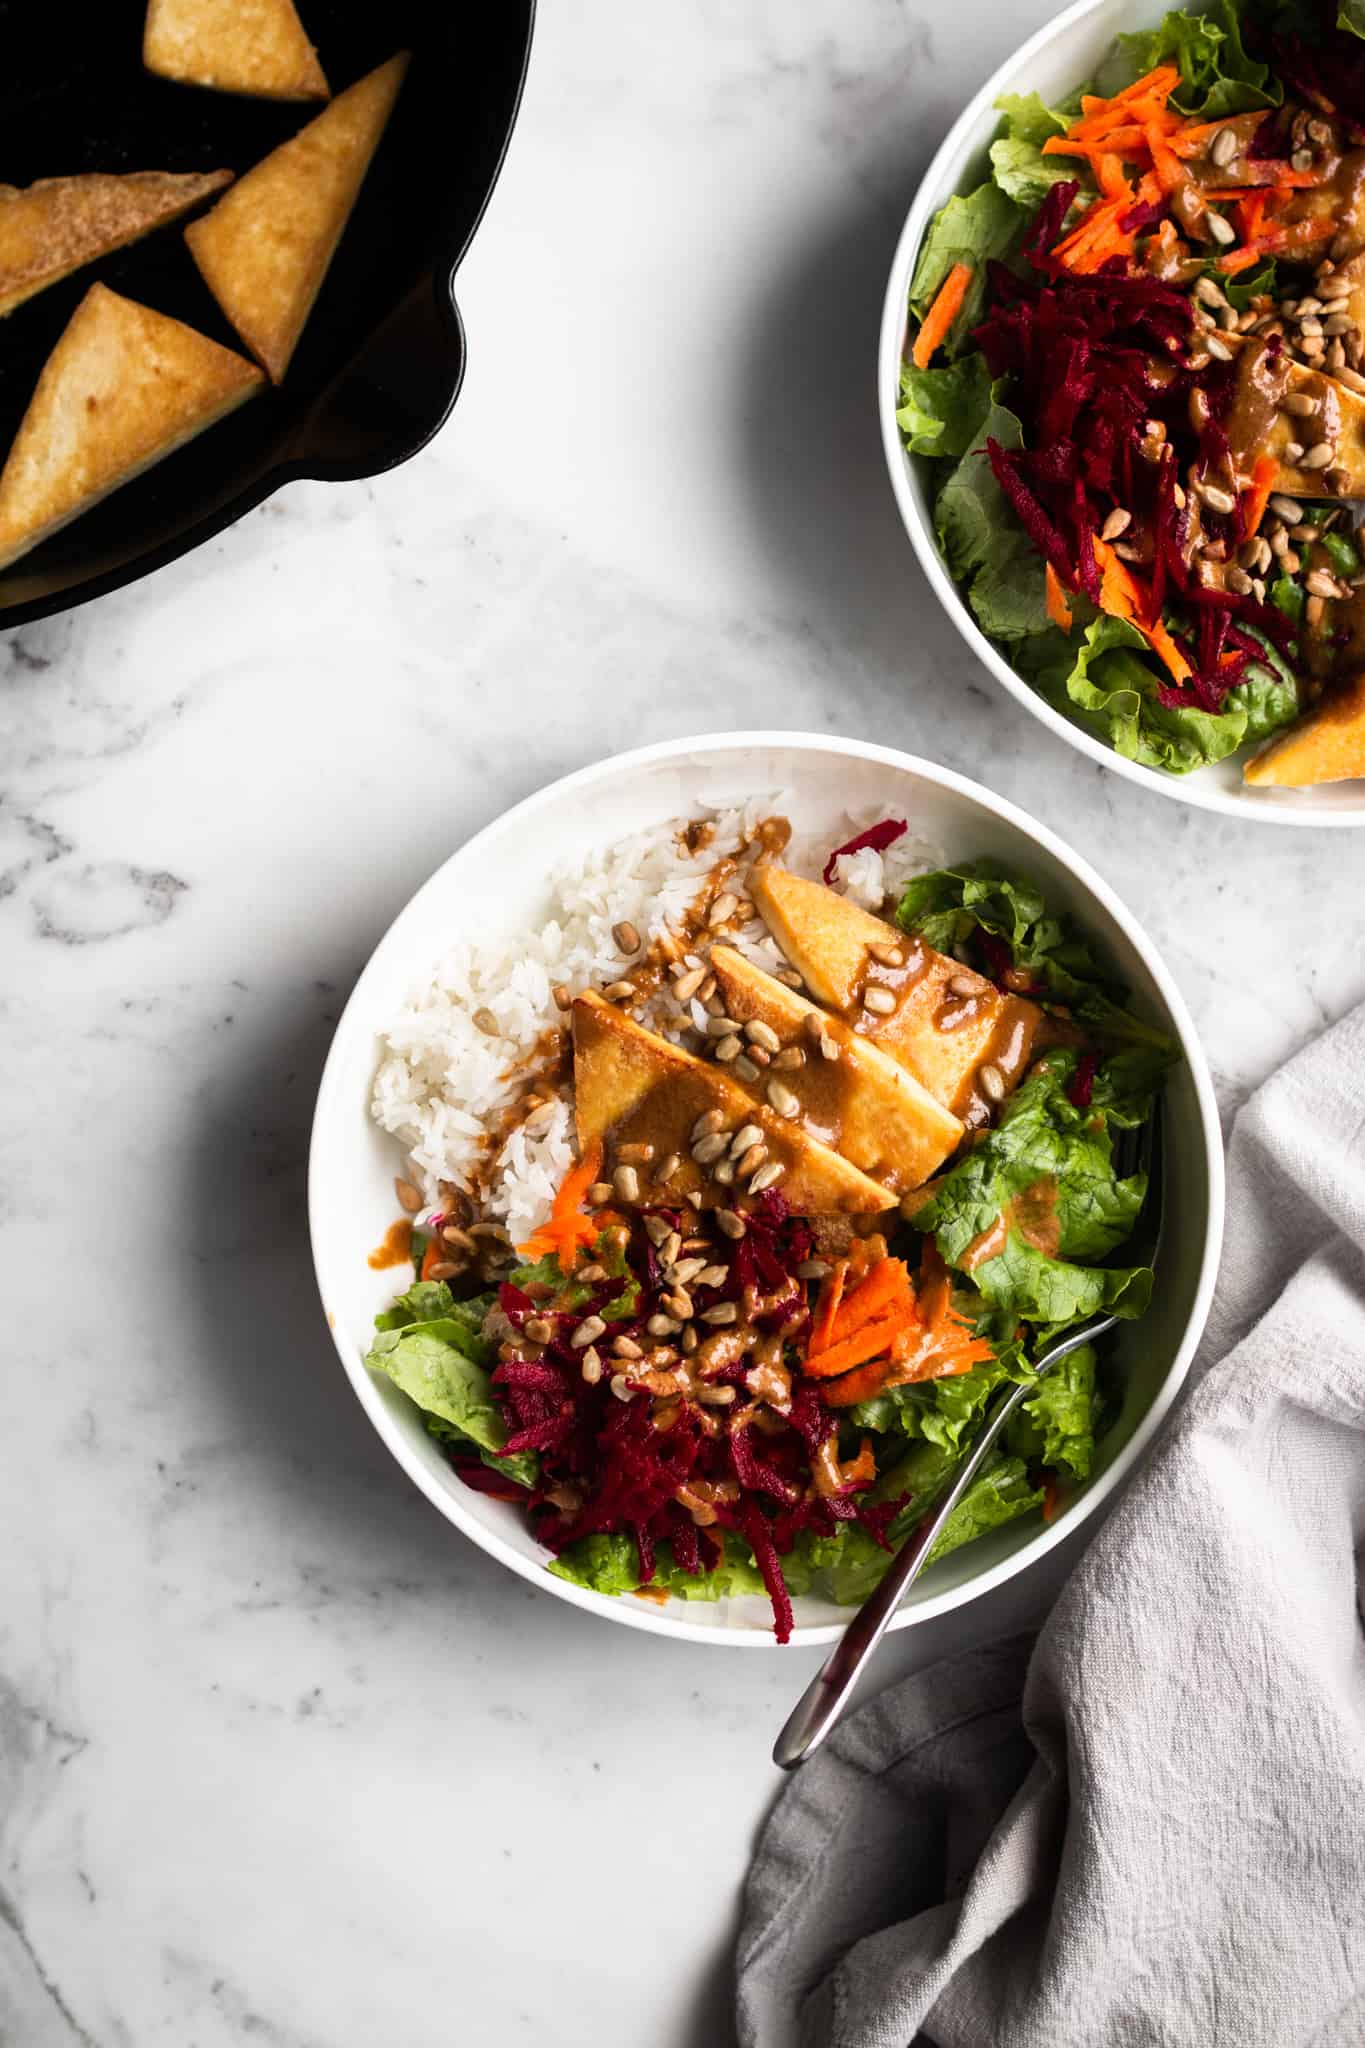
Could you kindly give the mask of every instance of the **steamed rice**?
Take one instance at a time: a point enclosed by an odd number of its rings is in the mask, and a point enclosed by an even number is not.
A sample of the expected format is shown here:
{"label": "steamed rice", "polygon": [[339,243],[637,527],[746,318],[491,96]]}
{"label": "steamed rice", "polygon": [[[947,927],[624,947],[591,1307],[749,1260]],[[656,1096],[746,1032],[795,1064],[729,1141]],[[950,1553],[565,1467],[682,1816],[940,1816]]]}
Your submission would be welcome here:
{"label": "steamed rice", "polygon": [[[504,1222],[514,1242],[520,1243],[546,1218],[556,1189],[573,1161],[571,1106],[557,1095],[510,1131],[490,1169],[486,1138],[522,1095],[538,1046],[565,1022],[552,994],[556,985],[599,986],[627,972],[642,956],[622,954],[612,935],[615,925],[632,923],[648,945],[669,926],[680,927],[714,865],[753,837],[764,818],[792,813],[784,792],[773,792],[736,809],[705,806],[604,849],[579,866],[565,865],[551,874],[545,921],[494,940],[458,940],[384,1033],[371,1106],[377,1121],[408,1148],[410,1176],[434,1205],[442,1181],[467,1189],[482,1187],[484,1212]],[[834,885],[873,912],[933,857],[909,832],[883,854],[867,849],[837,862]],[[791,870],[817,877],[830,848],[886,814],[880,806],[814,842],[794,837],[781,858]],[[785,960],[760,917],[725,939],[770,971]],[[645,1022],[673,1037],[686,1020],[665,994],[645,1011]],[[713,826],[708,846],[694,855],[684,851],[681,833],[700,818]],[[705,1011],[694,1000],[691,1020],[704,1031]],[[733,879],[736,892],[743,891],[747,860]]]}

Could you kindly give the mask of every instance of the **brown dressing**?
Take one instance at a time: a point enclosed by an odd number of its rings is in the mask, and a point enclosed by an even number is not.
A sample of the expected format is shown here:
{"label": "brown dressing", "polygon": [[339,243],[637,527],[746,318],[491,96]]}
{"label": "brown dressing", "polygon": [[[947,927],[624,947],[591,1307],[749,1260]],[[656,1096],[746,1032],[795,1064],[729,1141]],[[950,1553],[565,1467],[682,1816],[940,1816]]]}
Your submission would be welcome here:
{"label": "brown dressing", "polygon": [[1057,1258],[1061,1240],[1061,1226],[1057,1211],[1058,1186],[1054,1177],[1044,1176],[1007,1201],[1003,1209],[990,1225],[969,1243],[958,1262],[962,1269],[969,1272],[1003,1252],[1011,1231],[1046,1258]]}
{"label": "brown dressing", "polygon": [[382,1243],[369,1254],[367,1262],[369,1267],[375,1270],[384,1270],[410,1263],[411,1257],[413,1226],[410,1218],[402,1217],[391,1224]]}

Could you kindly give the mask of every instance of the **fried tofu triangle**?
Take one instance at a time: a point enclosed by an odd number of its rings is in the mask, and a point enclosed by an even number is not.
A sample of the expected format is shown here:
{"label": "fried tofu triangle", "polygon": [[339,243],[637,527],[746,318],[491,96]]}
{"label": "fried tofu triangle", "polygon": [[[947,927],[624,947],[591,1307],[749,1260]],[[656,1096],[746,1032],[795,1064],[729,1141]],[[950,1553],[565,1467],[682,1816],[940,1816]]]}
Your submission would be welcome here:
{"label": "fried tofu triangle", "polygon": [[227,318],[276,383],[283,379],[402,85],[409,58],[402,51],[341,94],[307,126],[246,173],[212,211],[184,231],[191,254]]}
{"label": "fried tofu triangle", "polygon": [[228,93],[287,101],[327,100],[331,90],[291,0],[149,0],[144,28],[143,63],[147,70],[173,81]]}
{"label": "fried tofu triangle", "polygon": [[920,1187],[962,1141],[964,1125],[929,1094],[909,1070],[835,1016],[813,1004],[727,946],[715,946],[709,957],[728,1016],[743,1026],[754,1023],[775,1055],[800,1051],[800,1068],[765,1070],[746,1092],[766,1098],[774,1084],[795,1098],[802,1127],[836,1147],[846,1159],[896,1191]]}
{"label": "fried tofu triangle", "polygon": [[48,359],[0,475],[0,568],[9,564],[118,488],[205,430],[265,386],[258,368],[179,322],[129,300],[96,283],[87,293]]}
{"label": "fried tofu triangle", "polygon": [[1253,786],[1294,788],[1365,777],[1365,675],[1356,675],[1248,762],[1244,769],[1244,781]]}
{"label": "fried tofu triangle", "polygon": [[93,261],[181,217],[202,200],[232,184],[231,170],[202,174],[147,172],[124,174],[85,174],[41,180],[25,188],[0,186],[0,316],[6,315],[37,293]]}
{"label": "fried tofu triangle", "polygon": [[[741,1203],[750,1189],[732,1169],[729,1180],[715,1177],[734,1138],[748,1126],[759,1131],[747,1149],[762,1145],[763,1161],[746,1169],[749,1180],[765,1167],[776,1167],[773,1180],[795,1209],[810,1214],[874,1215],[894,1206],[896,1196],[794,1124],[754,1101],[719,1067],[702,1061],[643,1027],[590,991],[573,1004],[574,1067],[577,1134],[584,1152],[596,1139],[604,1143],[607,1168],[631,1164],[639,1190],[634,1198],[617,1184],[617,1199],[675,1203],[698,1190],[706,1206]],[[698,1120],[714,1113],[728,1140],[712,1160],[694,1158]],[[662,1188],[654,1180],[659,1168],[675,1153],[678,1161]],[[650,1148],[648,1162],[636,1164],[645,1146]]]}

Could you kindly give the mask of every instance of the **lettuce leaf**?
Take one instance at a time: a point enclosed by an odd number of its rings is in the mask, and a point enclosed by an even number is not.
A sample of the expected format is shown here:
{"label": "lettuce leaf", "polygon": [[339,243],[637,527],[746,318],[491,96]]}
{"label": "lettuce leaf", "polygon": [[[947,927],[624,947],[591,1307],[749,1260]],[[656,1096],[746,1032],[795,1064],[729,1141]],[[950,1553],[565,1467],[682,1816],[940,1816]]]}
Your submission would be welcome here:
{"label": "lettuce leaf", "polygon": [[984,357],[977,350],[944,367],[920,370],[907,360],[901,370],[901,402],[896,418],[909,453],[958,459],[977,443],[991,403],[991,382]]}
{"label": "lettuce leaf", "polygon": [[[971,1257],[971,1277],[989,1307],[1054,1330],[1106,1310],[1125,1317],[1139,1316],[1150,1303],[1151,1268],[1118,1268],[1089,1263],[1107,1257],[1130,1234],[1145,1196],[1146,1180],[1141,1172],[1125,1179],[1116,1174],[1107,1116],[1073,1105],[1064,1091],[1078,1059],[1072,1051],[1052,1050],[1033,1069],[1003,1109],[999,1122],[935,1184],[929,1200],[910,1218],[916,1228],[932,1233],[945,1262],[958,1269]],[[974,1248],[1003,1221],[1001,1249],[982,1259]],[[1056,1251],[1039,1247],[1039,1222],[1056,1231]]]}
{"label": "lettuce leaf", "polygon": [[[640,1585],[638,1548],[633,1537],[624,1533],[598,1533],[580,1539],[567,1547],[547,1568],[553,1575],[572,1583],[609,1596],[634,1591]],[[762,1579],[745,1540],[729,1530],[724,1535],[725,1560],[714,1571],[693,1575],[682,1570],[674,1561],[669,1544],[659,1544],[651,1589],[684,1598],[714,1601],[724,1597],[765,1593]]]}
{"label": "lettuce leaf", "polygon": [[1018,205],[992,180],[966,196],[954,195],[933,219],[922,247],[909,289],[909,307],[916,318],[922,321],[946,276],[959,261],[973,268],[973,278],[944,346],[950,357],[961,351],[981,314],[987,286],[987,263],[993,259],[1005,260],[1014,250],[1030,217],[1028,209]]}
{"label": "lettuce leaf", "polygon": [[1161,679],[1136,628],[1107,614],[1092,621],[1077,646],[1056,632],[1024,649],[1016,665],[1051,703],[1109,742],[1121,756],[1166,772],[1182,774],[1226,757],[1247,742],[1262,740],[1291,722],[1298,710],[1298,684],[1278,653],[1266,645],[1263,661],[1250,665],[1242,683],[1229,692],[1219,713],[1164,705],[1160,700]]}
{"label": "lettuce leaf", "polygon": [[[551,1253],[537,1261],[514,1269],[509,1276],[512,1284],[543,1299],[554,1296],[556,1309],[567,1310],[585,1306],[594,1290],[565,1276],[556,1257]],[[628,1320],[636,1315],[640,1287],[630,1268],[624,1249],[599,1239],[594,1247],[593,1257],[609,1277],[623,1278],[621,1291],[596,1311],[607,1321]]]}
{"label": "lettuce leaf", "polygon": [[1282,104],[1283,88],[1267,66],[1250,57],[1244,47],[1237,10],[1230,0],[1211,0],[1203,13],[1170,12],[1154,30],[1121,35],[1096,77],[1097,92],[1109,97],[1160,64],[1176,63],[1182,74],[1182,85],[1172,99],[1181,112],[1207,119]]}
{"label": "lettuce leaf", "polygon": [[1049,108],[1037,93],[1004,96],[995,103],[1004,118],[989,153],[995,183],[1018,205],[1034,213],[1054,183],[1075,179],[1086,189],[1093,183],[1084,159],[1042,154],[1042,145],[1050,136],[1063,133],[1080,111],[1078,94],[1058,109]]}
{"label": "lettuce leaf", "polygon": [[523,1485],[533,1485],[540,1464],[534,1452],[499,1457],[508,1432],[493,1392],[490,1370],[496,1351],[482,1335],[482,1322],[494,1298],[491,1293],[457,1302],[445,1282],[419,1282],[376,1319],[377,1335],[365,1362],[369,1369],[387,1376],[423,1410],[433,1435],[443,1440],[462,1439],[476,1446],[484,1464]]}
{"label": "lettuce leaf", "polygon": [[1108,1046],[1141,1045],[1151,1049],[1157,1071],[1175,1055],[1171,1040],[1125,1007],[1126,989],[1099,959],[1069,918],[1051,915],[1040,891],[1025,875],[1004,876],[988,862],[976,862],[911,878],[896,909],[897,922],[943,953],[954,953],[968,946],[978,928],[1005,943],[1016,966],[1027,972],[1032,982],[1069,1006],[1074,1016]]}
{"label": "lettuce leaf", "polygon": [[936,532],[949,569],[962,587],[982,629],[995,639],[1012,643],[1048,631],[1044,565],[1015,517],[994,476],[984,444],[991,437],[1008,449],[1022,445],[1022,426],[1016,415],[993,400],[963,457],[942,483],[935,506]]}
{"label": "lettuce leaf", "polygon": [[[1015,1457],[989,1458],[950,1516],[928,1558],[932,1564],[956,1548],[1043,1506],[1044,1489],[1031,1487],[1023,1460]],[[899,1524],[893,1524],[892,1541],[898,1539]]]}
{"label": "lettuce leaf", "polygon": [[1065,1471],[1078,1480],[1088,1477],[1093,1459],[1095,1420],[1098,1404],[1096,1385],[1096,1359],[1093,1347],[1086,1344],[1064,1359],[1039,1381],[1036,1392],[1024,1402],[1005,1430],[1011,1452],[1027,1462]]}

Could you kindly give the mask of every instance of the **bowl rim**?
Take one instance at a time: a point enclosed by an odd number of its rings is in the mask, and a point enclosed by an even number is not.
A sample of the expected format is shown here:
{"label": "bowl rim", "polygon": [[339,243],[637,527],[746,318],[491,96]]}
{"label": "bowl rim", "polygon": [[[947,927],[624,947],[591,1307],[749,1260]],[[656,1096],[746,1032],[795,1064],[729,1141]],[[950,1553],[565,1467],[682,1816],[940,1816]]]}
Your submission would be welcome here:
{"label": "bowl rim", "polygon": [[[901,1630],[964,1605],[1025,1571],[1076,1532],[1130,1472],[1172,1407],[1193,1360],[1211,1305],[1223,1235],[1224,1165],[1220,1120],[1207,1061],[1185,1001],[1153,942],[1106,881],[1051,830],[975,781],[932,761],[877,744],[828,734],[774,731],[742,731],[686,736],[611,755],[549,783],[500,814],[453,851],[399,910],[364,966],[338,1019],[320,1081],[310,1136],[307,1205],[315,1276],[333,1344],[362,1408],[401,1468],[447,1521],[528,1582],[602,1619],[662,1636],[728,1648],[778,1648],[771,1631],[718,1630],[688,1619],[684,1602],[657,1607],[648,1602],[609,1598],[551,1576],[542,1565],[519,1555],[444,1491],[411,1453],[405,1435],[364,1364],[360,1350],[328,1308],[332,1262],[352,1255],[332,1243],[323,1227],[323,1134],[335,1119],[354,1113],[355,1104],[342,1094],[343,1058],[371,984],[404,949],[407,929],[419,923],[426,900],[446,887],[448,874],[504,832],[524,829],[540,810],[572,791],[584,794],[642,768],[695,755],[738,755],[766,747],[861,760],[920,777],[983,808],[1041,846],[1095,897],[1143,959],[1174,1024],[1194,1088],[1208,1176],[1208,1201],[1197,1285],[1186,1328],[1152,1404],[1114,1461],[1082,1494],[1071,1511],[986,1571],[896,1613],[889,1626]],[[845,1623],[811,1623],[793,1630],[791,1645],[813,1647],[838,1640]]]}
{"label": "bowl rim", "polygon": [[1053,707],[1017,672],[976,623],[943,560],[911,481],[911,458],[904,452],[896,419],[896,399],[908,314],[908,288],[928,219],[959,185],[949,174],[953,162],[1002,92],[1014,89],[1019,72],[1060,35],[1089,16],[1114,5],[1114,0],[1076,0],[1013,50],[967,102],[933,156],[912,197],[890,267],[879,330],[876,397],[884,457],[902,522],[932,589],[970,649],[1003,687],[1051,732],[1105,768],[1169,799],[1248,822],[1295,828],[1344,829],[1365,827],[1365,801],[1315,809],[1311,802],[1285,803],[1200,784],[1201,769],[1188,776],[1168,775],[1117,754],[1116,750]]}

